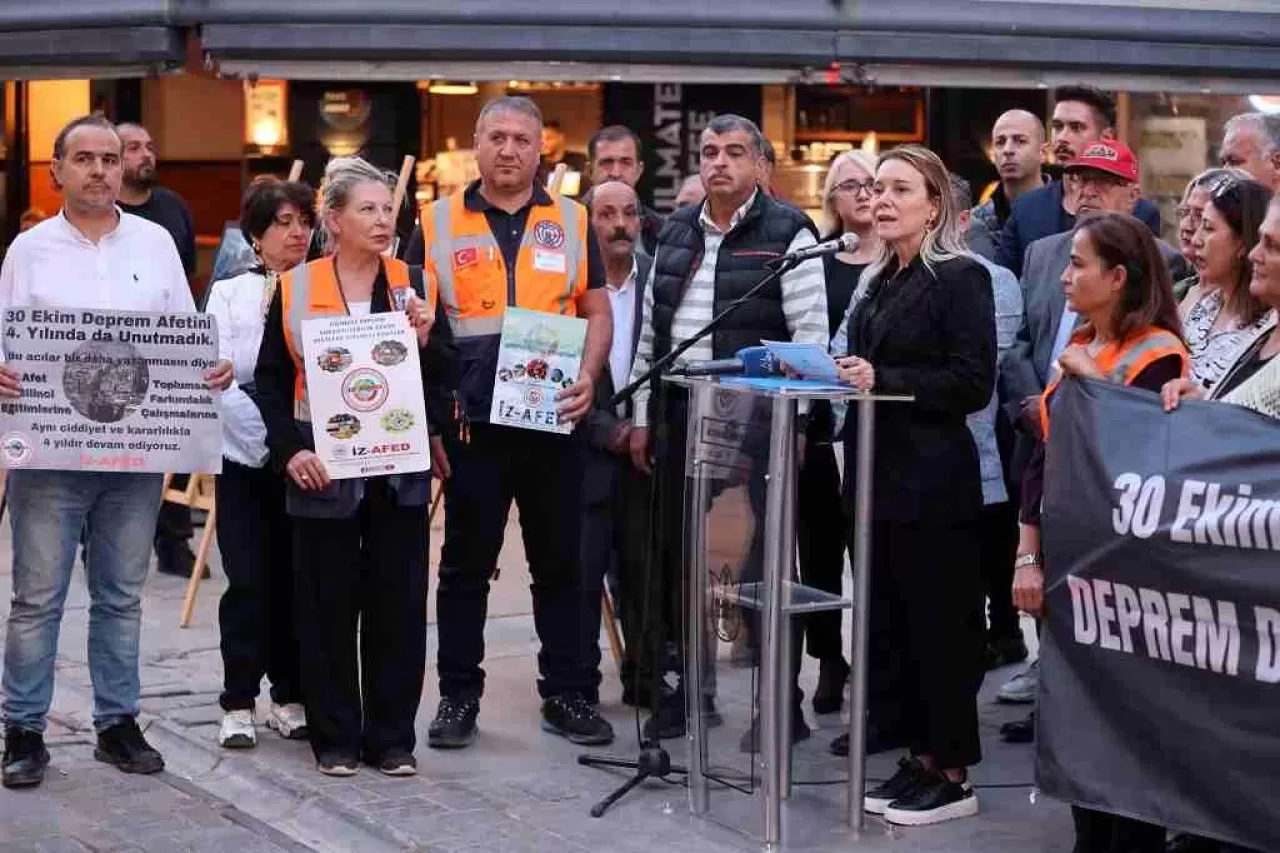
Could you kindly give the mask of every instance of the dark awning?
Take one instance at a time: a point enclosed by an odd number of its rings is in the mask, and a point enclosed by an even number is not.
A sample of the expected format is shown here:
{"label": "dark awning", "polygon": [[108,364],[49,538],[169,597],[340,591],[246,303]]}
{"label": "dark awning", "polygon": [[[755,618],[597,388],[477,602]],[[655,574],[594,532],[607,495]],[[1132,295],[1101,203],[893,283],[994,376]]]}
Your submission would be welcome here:
{"label": "dark awning", "polygon": [[[324,76],[319,64],[330,66],[329,76],[429,77],[458,63],[492,63],[493,73],[471,77],[502,79],[512,63],[583,63],[616,68],[639,80],[653,67],[685,67],[687,79],[698,77],[694,67],[730,66],[802,76],[838,63],[897,79],[912,69],[917,76],[949,76],[951,85],[1052,85],[1058,74],[1075,79],[1124,78],[1123,88],[1280,88],[1280,13],[1231,10],[1232,0],[1169,0],[1136,8],[1116,0],[955,0],[751,0],[713,7],[681,0],[611,3],[596,0],[547,0],[520,6],[505,0],[364,0],[358,3],[335,0],[204,0],[184,6],[201,25],[203,47],[227,69],[283,76]],[[547,77],[564,73],[544,66]]]}
{"label": "dark awning", "polygon": [[180,66],[185,58],[185,36],[171,20],[169,0],[96,0],[91,5],[26,1],[0,3],[0,78],[139,76]]}

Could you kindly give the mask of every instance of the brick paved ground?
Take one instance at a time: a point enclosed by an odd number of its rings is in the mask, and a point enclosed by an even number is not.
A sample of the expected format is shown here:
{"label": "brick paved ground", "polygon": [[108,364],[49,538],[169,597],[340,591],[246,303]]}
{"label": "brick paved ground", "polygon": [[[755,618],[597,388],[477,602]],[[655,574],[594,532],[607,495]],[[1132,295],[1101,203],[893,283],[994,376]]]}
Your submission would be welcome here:
{"label": "brick paved ground", "polygon": [[[85,640],[86,597],[78,570],[62,634],[51,743],[53,767],[46,785],[33,791],[0,791],[0,853],[116,851],[272,853],[305,850],[370,853],[407,850],[530,853],[690,851],[729,853],[761,849],[745,832],[758,823],[758,804],[734,792],[713,795],[713,821],[688,816],[684,789],[653,782],[625,799],[601,820],[589,818],[587,809],[625,777],[576,765],[579,749],[538,730],[532,659],[536,648],[518,536],[509,536],[487,630],[489,686],[480,721],[482,735],[473,750],[449,754],[419,748],[420,776],[390,780],[366,769],[351,780],[332,780],[317,774],[305,744],[285,742],[264,730],[257,750],[230,754],[216,747],[220,674],[216,621],[221,572],[202,586],[193,628],[177,629],[183,582],[156,574],[147,583],[143,640],[144,723],[151,741],[166,754],[168,772],[151,777],[129,777],[92,760]],[[1019,853],[1070,850],[1069,815],[1059,803],[1031,800],[1031,753],[996,741],[998,724],[1021,713],[983,701],[985,760],[973,775],[982,788],[980,817],[933,828],[891,831],[876,823],[858,840],[839,825],[843,787],[799,787],[788,824],[789,850]],[[718,765],[750,771],[735,746],[749,719],[747,672],[727,669],[721,673],[721,705],[729,719],[715,734],[712,761]],[[843,767],[824,751],[842,723],[810,715],[816,736],[796,750],[798,781],[838,779]],[[607,662],[604,710],[619,734],[614,752],[627,756],[635,750],[634,722],[619,702],[615,670]],[[0,600],[9,598],[8,525],[0,536]],[[421,738],[436,704],[434,674],[430,672],[418,727]],[[872,760],[872,774],[891,772],[892,756]],[[988,678],[988,694],[999,675]]]}

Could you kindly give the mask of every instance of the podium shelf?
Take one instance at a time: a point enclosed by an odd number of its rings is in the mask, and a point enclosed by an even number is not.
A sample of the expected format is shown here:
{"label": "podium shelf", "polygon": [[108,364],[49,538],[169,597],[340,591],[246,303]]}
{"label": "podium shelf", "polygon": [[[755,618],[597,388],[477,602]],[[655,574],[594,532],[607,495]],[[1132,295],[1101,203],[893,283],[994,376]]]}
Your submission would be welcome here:
{"label": "podium shelf", "polygon": [[[784,613],[806,613],[833,610],[848,609],[852,607],[852,599],[847,598],[798,583],[790,581],[783,581],[782,608]],[[729,602],[745,608],[760,610],[763,606],[763,585],[760,581],[737,585],[720,585],[712,588],[712,595],[715,600]]]}

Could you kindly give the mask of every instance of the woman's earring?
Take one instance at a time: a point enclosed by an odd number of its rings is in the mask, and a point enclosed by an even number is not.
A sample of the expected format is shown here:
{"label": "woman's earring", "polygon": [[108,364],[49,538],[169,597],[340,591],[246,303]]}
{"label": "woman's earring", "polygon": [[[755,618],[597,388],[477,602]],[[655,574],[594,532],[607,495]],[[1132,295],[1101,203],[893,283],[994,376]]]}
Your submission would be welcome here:
{"label": "woman's earring", "polygon": [[260,242],[256,239],[254,239],[251,244],[251,248],[255,254],[261,254],[261,246]]}

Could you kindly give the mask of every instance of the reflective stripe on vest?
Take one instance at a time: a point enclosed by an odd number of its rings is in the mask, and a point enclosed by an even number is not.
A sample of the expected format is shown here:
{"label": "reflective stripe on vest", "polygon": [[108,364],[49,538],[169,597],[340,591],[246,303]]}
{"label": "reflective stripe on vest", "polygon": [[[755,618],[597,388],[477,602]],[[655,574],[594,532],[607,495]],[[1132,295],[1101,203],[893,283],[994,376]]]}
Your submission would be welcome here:
{"label": "reflective stripe on vest", "polygon": [[[483,213],[466,210],[462,192],[436,202],[421,215],[428,257],[434,268],[434,280],[456,339],[501,334],[504,308],[511,302],[504,257]],[[557,195],[554,208],[532,205],[519,248],[515,273],[517,305],[526,309],[576,316],[576,297],[586,285],[586,219],[579,204]],[[544,247],[538,240],[538,227],[561,228],[563,239],[561,247]],[[547,252],[564,257],[564,272],[537,268],[538,252]],[[477,285],[494,298],[485,300],[481,293],[465,292],[468,284],[474,289]],[[564,278],[559,282],[548,281],[551,276]]]}
{"label": "reflective stripe on vest", "polygon": [[[295,365],[294,414],[296,420],[310,423],[309,399],[307,394],[303,348],[302,324],[307,318],[348,314],[348,309],[338,282],[332,258],[322,258],[294,268],[280,278],[280,287],[285,338]],[[388,294],[389,304],[394,305],[394,290],[411,286],[409,267],[400,260],[386,258],[382,261],[391,293]]]}
{"label": "reflective stripe on vest", "polygon": [[[1189,367],[1189,361],[1185,347],[1178,337],[1163,329],[1151,328],[1120,346],[1114,342],[1103,347],[1095,361],[1107,380],[1116,384],[1130,385],[1147,367],[1165,357],[1178,356],[1181,360],[1181,374],[1186,377]],[[1049,435],[1049,400],[1060,383],[1062,377],[1060,372],[1041,395],[1039,407],[1042,433],[1046,441]],[[1087,343],[1090,333],[1089,329],[1082,329],[1072,334],[1071,344]]]}

